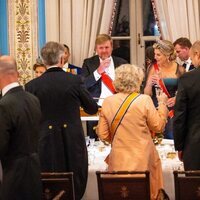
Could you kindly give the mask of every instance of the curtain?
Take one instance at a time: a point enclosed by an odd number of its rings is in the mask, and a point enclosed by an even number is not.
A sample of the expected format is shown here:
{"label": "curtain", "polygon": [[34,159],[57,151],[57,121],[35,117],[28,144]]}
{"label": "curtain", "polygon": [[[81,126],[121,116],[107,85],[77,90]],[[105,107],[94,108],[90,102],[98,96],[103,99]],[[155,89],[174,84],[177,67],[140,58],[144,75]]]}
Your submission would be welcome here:
{"label": "curtain", "polygon": [[59,42],[59,1],[57,0],[45,0],[45,5],[46,23],[46,41],[55,41]]}
{"label": "curtain", "polygon": [[4,55],[8,55],[9,51],[8,50],[8,23],[7,19],[8,21],[7,13],[8,15],[7,6],[7,0],[1,0],[0,7],[0,25],[1,29],[0,34],[0,56],[1,54]]}
{"label": "curtain", "polygon": [[199,9],[199,4],[198,0],[152,0],[152,2],[155,6],[156,11],[158,20],[158,23],[160,27],[161,33],[163,39],[167,39],[173,41],[180,37],[186,37],[190,39],[192,43],[198,39],[199,39],[200,30]]}
{"label": "curtain", "polygon": [[[95,42],[96,36],[100,33],[109,33],[109,28],[111,20],[114,4],[114,0],[108,0],[110,1],[102,0],[46,0],[46,40],[49,41],[51,40],[67,44],[69,46],[71,53],[71,58],[70,62],[76,65],[81,67],[84,59],[93,55],[94,55]],[[76,54],[73,53],[76,52]]]}
{"label": "curtain", "polygon": [[46,24],[45,9],[45,0],[38,0],[38,55],[39,53],[38,57],[40,55],[40,51],[42,47],[43,47],[46,42],[46,31],[45,27],[46,29],[45,22]]}

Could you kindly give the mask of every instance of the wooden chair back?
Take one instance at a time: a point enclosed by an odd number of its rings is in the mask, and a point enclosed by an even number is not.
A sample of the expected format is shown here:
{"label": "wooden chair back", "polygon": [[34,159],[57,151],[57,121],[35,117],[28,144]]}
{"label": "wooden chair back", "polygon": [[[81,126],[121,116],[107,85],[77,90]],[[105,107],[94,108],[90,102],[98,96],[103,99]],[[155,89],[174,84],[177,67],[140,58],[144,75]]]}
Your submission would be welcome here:
{"label": "wooden chair back", "polygon": [[175,171],[173,172],[174,176],[175,192],[175,194],[176,200],[200,200],[200,171]]}
{"label": "wooden chair back", "polygon": [[96,172],[98,185],[99,199],[100,200],[135,200],[149,200],[150,198],[150,188],[149,175],[149,171],[116,171],[110,172],[100,171]]}
{"label": "wooden chair back", "polygon": [[43,172],[42,174],[41,172],[41,177],[43,189],[42,199],[45,200],[73,200],[75,199],[74,188],[73,174],[72,172],[62,173],[52,172],[54,173]]}

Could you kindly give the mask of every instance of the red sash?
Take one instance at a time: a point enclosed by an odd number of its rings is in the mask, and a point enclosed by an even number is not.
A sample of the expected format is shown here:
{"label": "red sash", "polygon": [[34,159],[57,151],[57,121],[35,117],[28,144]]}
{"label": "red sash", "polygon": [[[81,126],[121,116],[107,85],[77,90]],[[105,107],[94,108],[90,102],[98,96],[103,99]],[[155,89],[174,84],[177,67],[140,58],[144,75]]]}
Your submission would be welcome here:
{"label": "red sash", "polygon": [[116,93],[115,89],[112,82],[113,82],[111,78],[104,72],[101,74],[101,77],[103,82],[106,86],[113,94]]}
{"label": "red sash", "polygon": [[[168,97],[168,98],[172,98],[171,97],[164,83],[160,77],[159,81],[159,85],[162,90]],[[159,71],[158,65],[155,63],[154,66],[155,71],[158,73]]]}
{"label": "red sash", "polygon": [[[159,85],[162,90],[167,96],[169,98],[171,98],[171,96],[168,91],[162,79],[160,77],[159,81]],[[168,114],[168,115],[171,119],[174,115],[174,110],[170,110]],[[158,74],[159,70],[157,63],[155,63],[154,65],[154,69]]]}

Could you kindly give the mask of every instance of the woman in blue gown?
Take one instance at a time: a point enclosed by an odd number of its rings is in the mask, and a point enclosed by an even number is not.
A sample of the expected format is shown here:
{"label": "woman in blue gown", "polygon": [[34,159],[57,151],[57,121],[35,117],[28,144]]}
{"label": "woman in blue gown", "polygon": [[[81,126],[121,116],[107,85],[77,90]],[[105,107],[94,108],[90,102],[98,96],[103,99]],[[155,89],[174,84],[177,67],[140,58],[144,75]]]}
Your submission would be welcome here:
{"label": "woman in blue gown", "polygon": [[169,98],[167,104],[169,110],[171,111],[165,128],[164,134],[164,138],[171,139],[173,139],[173,131],[172,133],[173,127],[172,128],[173,122],[173,109],[175,102],[175,98],[178,85],[178,79],[185,71],[185,69],[181,66],[176,63],[176,53],[173,45],[170,41],[166,40],[161,40],[159,41],[153,45],[155,55],[156,63],[157,64],[152,65],[148,73],[146,85],[144,89],[144,93],[149,95],[152,96],[153,101],[155,106],[157,107],[158,105],[156,96],[156,92],[160,90],[165,90],[168,95]]}

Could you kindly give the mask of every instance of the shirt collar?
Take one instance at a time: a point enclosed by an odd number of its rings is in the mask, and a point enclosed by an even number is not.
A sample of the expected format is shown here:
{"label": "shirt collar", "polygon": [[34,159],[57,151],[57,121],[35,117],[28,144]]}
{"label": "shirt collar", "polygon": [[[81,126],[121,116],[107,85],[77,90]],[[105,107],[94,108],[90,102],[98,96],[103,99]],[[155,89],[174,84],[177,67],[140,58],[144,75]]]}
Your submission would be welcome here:
{"label": "shirt collar", "polygon": [[64,64],[66,65],[63,66],[63,70],[66,71],[67,71],[68,67],[69,67],[69,63],[68,62]]}
{"label": "shirt collar", "polygon": [[182,63],[184,63],[188,65],[188,64],[191,65],[191,61],[192,62],[190,58],[189,58]]}
{"label": "shirt collar", "polygon": [[52,65],[54,66],[50,66],[46,69],[49,69],[58,67],[60,66]]}
{"label": "shirt collar", "polygon": [[12,83],[11,83],[6,86],[2,89],[2,96],[3,96],[11,89],[20,85],[19,84],[18,82],[14,82]]}
{"label": "shirt collar", "polygon": [[[100,62],[104,61],[99,57]],[[111,55],[110,57],[106,58],[107,59],[111,59]]]}

